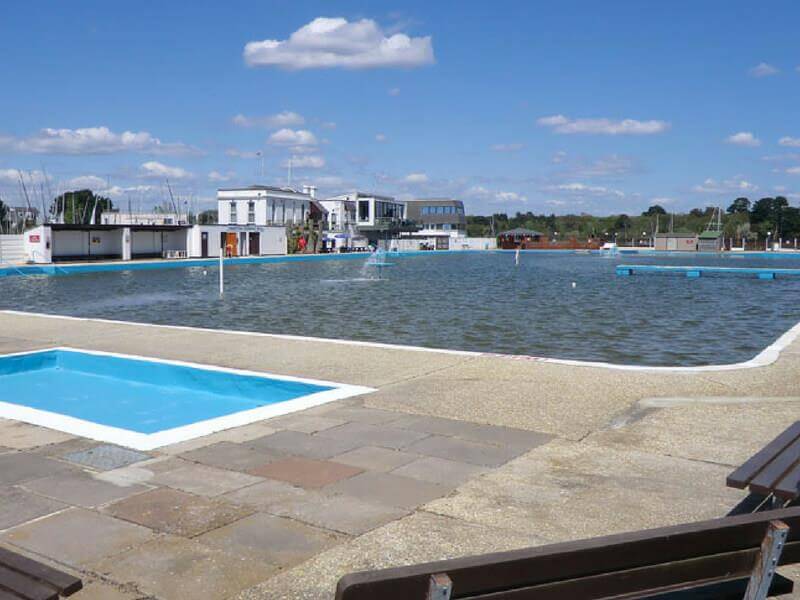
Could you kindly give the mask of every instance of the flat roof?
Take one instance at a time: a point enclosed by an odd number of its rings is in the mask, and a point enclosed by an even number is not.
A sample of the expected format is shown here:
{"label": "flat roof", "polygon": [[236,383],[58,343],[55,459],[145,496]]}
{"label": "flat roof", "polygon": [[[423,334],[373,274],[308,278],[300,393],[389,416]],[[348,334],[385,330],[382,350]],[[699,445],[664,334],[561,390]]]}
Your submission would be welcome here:
{"label": "flat roof", "polygon": [[50,223],[45,225],[55,231],[95,231],[114,230],[128,228],[135,231],[152,231],[156,230],[169,231],[173,231],[192,228],[192,226],[187,224],[183,225],[164,225],[132,224],[128,225],[124,224],[97,224],[93,225],[85,224],[64,224]]}

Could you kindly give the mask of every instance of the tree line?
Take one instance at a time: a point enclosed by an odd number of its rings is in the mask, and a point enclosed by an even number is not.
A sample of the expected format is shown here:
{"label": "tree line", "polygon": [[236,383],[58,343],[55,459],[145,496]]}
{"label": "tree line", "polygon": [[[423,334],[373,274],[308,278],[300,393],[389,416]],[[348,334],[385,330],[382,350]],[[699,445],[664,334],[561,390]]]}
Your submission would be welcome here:
{"label": "tree line", "polygon": [[[674,232],[701,233],[714,218],[716,207],[694,208],[687,212],[669,213],[661,205],[653,205],[639,215],[620,214],[607,216],[597,216],[586,214],[551,215],[518,212],[513,215],[498,213],[489,216],[467,215],[467,232],[470,237],[493,237],[504,231],[520,227],[537,231],[553,239],[601,239],[625,242],[648,239],[655,233]],[[735,198],[721,216],[723,235],[728,238],[751,240],[765,239],[768,235],[773,239],[789,240],[800,237],[800,208],[790,206],[786,197],[763,197],[754,202],[745,197]]]}

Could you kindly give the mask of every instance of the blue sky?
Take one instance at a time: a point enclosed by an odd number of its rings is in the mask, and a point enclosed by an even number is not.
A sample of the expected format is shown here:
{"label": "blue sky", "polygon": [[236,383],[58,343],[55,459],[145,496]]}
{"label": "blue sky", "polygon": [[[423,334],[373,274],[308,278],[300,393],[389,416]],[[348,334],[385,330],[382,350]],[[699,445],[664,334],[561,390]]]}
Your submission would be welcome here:
{"label": "blue sky", "polygon": [[294,185],[315,184],[323,195],[359,188],[409,198],[447,195],[465,200],[470,212],[638,213],[657,202],[672,210],[727,203],[737,196],[786,195],[794,205],[800,202],[800,51],[797,45],[798,2],[675,1],[543,2],[158,2],[116,3],[93,1],[34,3],[13,0],[5,4],[0,29],[0,197],[12,205],[21,203],[18,171],[34,191],[32,198],[84,184],[111,195],[118,204],[150,207],[164,197],[167,178],[178,196],[200,207],[212,206],[216,188],[251,183],[287,184],[287,162],[292,156]]}

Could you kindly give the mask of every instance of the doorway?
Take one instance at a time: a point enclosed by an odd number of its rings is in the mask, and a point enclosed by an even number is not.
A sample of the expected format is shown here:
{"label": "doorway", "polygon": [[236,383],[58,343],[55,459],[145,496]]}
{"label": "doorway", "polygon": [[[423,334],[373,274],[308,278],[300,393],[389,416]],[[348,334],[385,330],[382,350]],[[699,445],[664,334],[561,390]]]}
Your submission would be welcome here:
{"label": "doorway", "polygon": [[205,232],[201,232],[201,257],[206,258],[209,256],[208,251],[208,232],[203,231]]}
{"label": "doorway", "polygon": [[249,255],[254,256],[260,255],[260,232],[249,232],[249,247],[248,251]]}
{"label": "doorway", "polygon": [[236,232],[226,232],[225,237],[225,252],[226,256],[238,256],[238,237]]}

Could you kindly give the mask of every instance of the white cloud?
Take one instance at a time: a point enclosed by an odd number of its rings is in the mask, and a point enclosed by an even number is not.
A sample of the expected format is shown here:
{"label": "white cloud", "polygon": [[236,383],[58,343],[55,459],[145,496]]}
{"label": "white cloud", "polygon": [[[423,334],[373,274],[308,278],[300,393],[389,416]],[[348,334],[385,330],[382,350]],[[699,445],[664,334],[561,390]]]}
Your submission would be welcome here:
{"label": "white cloud", "polygon": [[285,40],[266,39],[247,43],[243,53],[245,62],[252,67],[279,67],[292,70],[315,68],[346,68],[415,67],[434,63],[434,58],[431,37],[411,37],[402,33],[387,35],[375,21],[366,19],[350,22],[343,18],[331,18],[319,17],[294,32]]}
{"label": "white cloud", "polygon": [[268,143],[276,145],[291,146],[314,146],[318,143],[314,134],[307,130],[294,130],[287,128],[283,128],[273,133],[268,139]]}
{"label": "white cloud", "polygon": [[[292,157],[291,162],[291,166],[294,168],[303,168],[316,169],[323,168],[326,163],[323,157],[315,155],[305,155],[298,157]],[[283,167],[286,168],[289,166],[289,159],[283,162]]]}
{"label": "white cloud", "polygon": [[636,168],[633,160],[627,157],[615,154],[612,154],[592,161],[588,161],[584,159],[579,159],[567,162],[566,155],[559,157],[558,163],[564,163],[564,166],[560,172],[564,178],[585,178],[608,177],[618,177],[629,174]]}
{"label": "white cloud", "polygon": [[392,96],[394,97],[399,96],[401,91],[399,87],[394,87],[388,90],[388,95]]}
{"label": "white cloud", "polygon": [[16,186],[20,186],[20,176],[24,181],[26,186],[29,185],[37,185],[48,182],[49,178],[41,170],[34,170],[26,171],[13,168],[7,169],[0,169],[0,183],[9,184]]}
{"label": "white cloud", "polygon": [[413,173],[406,175],[403,179],[404,183],[415,184],[419,184],[428,183],[429,179],[426,173]]}
{"label": "white cloud", "polygon": [[765,62],[762,62],[757,65],[749,69],[748,73],[750,76],[759,78],[764,77],[775,75],[779,73],[779,69]]}
{"label": "white cloud", "polygon": [[504,144],[495,144],[490,147],[492,151],[497,152],[515,152],[521,150],[525,146],[520,143],[506,143]]}
{"label": "white cloud", "polygon": [[589,185],[579,182],[572,182],[547,186],[545,189],[550,192],[565,193],[570,195],[581,196],[591,195],[604,196],[624,197],[626,195],[622,191],[602,186],[597,186]]}
{"label": "white cloud", "polygon": [[800,147],[800,138],[785,136],[779,139],[779,145],[787,147]]}
{"label": "white cloud", "polygon": [[672,204],[675,202],[675,199],[668,197],[655,197],[650,199],[650,203],[654,205],[662,205],[660,206]]}
{"label": "white cloud", "polygon": [[260,116],[246,116],[242,114],[238,114],[231,120],[235,125],[248,128],[257,127],[275,128],[297,126],[302,125],[306,122],[303,116],[293,111],[283,111],[274,115]]}
{"label": "white cloud", "polygon": [[31,136],[21,138],[3,137],[0,146],[7,146],[18,152],[42,154],[107,154],[123,152],[135,152],[155,154],[198,154],[198,150],[182,143],[165,143],[145,131],[115,133],[105,126],[74,129],[63,129],[45,128]]}
{"label": "white cloud", "polygon": [[750,132],[739,132],[729,136],[725,139],[726,143],[734,145],[753,147],[761,146],[761,141]]}
{"label": "white cloud", "polygon": [[109,186],[106,180],[98,176],[92,175],[86,175],[84,176],[80,176],[67,180],[64,184],[65,187],[71,189],[80,189],[103,190],[107,189]]}
{"label": "white cloud", "polygon": [[737,175],[729,179],[720,181],[708,177],[703,183],[692,187],[693,191],[701,193],[722,194],[752,192],[757,191],[759,187],[748,181],[741,175]]}
{"label": "white cloud", "polygon": [[149,178],[161,178],[184,179],[190,178],[192,174],[183,168],[171,166],[155,161],[150,161],[143,163],[140,167],[140,173],[142,177]]}
{"label": "white cloud", "polygon": [[375,140],[380,143],[382,143],[388,141],[388,139],[386,135],[382,133],[379,133],[375,135]]}
{"label": "white cloud", "polygon": [[791,167],[786,169],[786,174],[796,175],[800,174],[800,166],[795,166],[797,167]]}
{"label": "white cloud", "polygon": [[213,170],[208,173],[208,180],[211,182],[225,182],[231,180],[235,176],[235,172],[229,171],[223,173],[215,170]]}
{"label": "white cloud", "polygon": [[570,119],[563,115],[555,115],[553,116],[543,117],[537,120],[538,125],[552,128],[554,132],[561,134],[593,134],[616,135],[648,135],[662,133],[670,127],[668,122],[657,120],[640,121],[633,119],[614,120],[606,118],[590,118]]}
{"label": "white cloud", "polygon": [[463,191],[463,196],[467,198],[485,201],[495,204],[504,203],[523,203],[527,202],[527,197],[519,193],[511,191],[497,191],[491,190],[481,185],[475,185]]}

